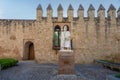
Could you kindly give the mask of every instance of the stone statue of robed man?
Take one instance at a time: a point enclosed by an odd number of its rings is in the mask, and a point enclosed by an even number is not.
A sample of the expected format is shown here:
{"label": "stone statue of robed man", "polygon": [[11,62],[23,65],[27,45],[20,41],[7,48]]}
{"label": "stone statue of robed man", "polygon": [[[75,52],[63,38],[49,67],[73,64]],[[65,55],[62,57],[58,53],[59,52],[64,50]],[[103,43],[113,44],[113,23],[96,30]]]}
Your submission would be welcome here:
{"label": "stone statue of robed man", "polygon": [[60,41],[61,45],[60,43],[60,49],[63,50],[71,50],[71,36],[68,26],[64,26],[63,30],[61,32],[61,40],[60,38],[61,42]]}

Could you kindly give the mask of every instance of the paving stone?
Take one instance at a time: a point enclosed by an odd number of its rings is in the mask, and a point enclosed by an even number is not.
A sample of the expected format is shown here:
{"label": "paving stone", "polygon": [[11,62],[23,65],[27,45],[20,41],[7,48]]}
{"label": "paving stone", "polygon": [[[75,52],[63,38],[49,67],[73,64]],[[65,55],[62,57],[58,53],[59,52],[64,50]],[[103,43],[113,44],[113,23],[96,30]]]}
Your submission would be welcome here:
{"label": "paving stone", "polygon": [[77,80],[77,76],[75,75],[57,75],[52,78],[50,79],[53,80]]}
{"label": "paving stone", "polygon": [[[11,68],[9,68],[5,70],[0,71],[0,80],[50,80],[56,78],[54,77],[58,75],[58,66],[55,64],[37,64],[34,62],[20,62],[17,64],[19,65]],[[106,69],[98,65],[89,65],[91,64],[87,65],[85,64],[83,65],[79,65],[79,64],[75,66],[75,70],[77,78],[77,80],[106,80],[106,76],[111,75],[115,75],[115,74],[119,72],[117,72]],[[71,76],[71,79],[68,80],[72,80],[74,77],[72,78]]]}

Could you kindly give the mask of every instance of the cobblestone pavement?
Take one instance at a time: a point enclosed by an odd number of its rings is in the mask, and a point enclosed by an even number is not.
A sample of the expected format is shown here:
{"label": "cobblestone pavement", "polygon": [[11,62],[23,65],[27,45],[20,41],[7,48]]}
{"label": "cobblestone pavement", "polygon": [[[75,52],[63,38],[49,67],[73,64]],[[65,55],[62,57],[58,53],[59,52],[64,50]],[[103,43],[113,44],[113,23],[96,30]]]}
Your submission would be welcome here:
{"label": "cobblestone pavement", "polygon": [[[57,75],[57,67],[59,67],[55,64],[37,64],[33,61],[28,61],[24,62],[22,61],[20,62],[19,62],[17,66],[10,68],[9,68],[5,70],[0,71],[0,80],[52,80],[52,76],[53,77]],[[77,74],[78,80],[82,80],[80,79],[85,80],[106,80],[106,76],[109,75],[113,75],[117,73],[117,72],[106,69],[101,66],[97,65],[79,65],[79,64],[75,66],[76,76]]]}

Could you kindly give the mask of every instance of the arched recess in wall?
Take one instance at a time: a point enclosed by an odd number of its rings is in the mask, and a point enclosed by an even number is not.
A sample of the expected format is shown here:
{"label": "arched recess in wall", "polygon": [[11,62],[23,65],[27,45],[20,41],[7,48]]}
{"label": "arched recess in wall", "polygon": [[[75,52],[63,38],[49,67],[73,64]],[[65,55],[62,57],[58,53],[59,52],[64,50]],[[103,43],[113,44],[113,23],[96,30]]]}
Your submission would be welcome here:
{"label": "arched recess in wall", "polygon": [[24,45],[23,60],[34,60],[35,58],[34,46],[33,42],[29,41],[27,41]]}
{"label": "arched recess in wall", "polygon": [[58,25],[57,24],[54,28],[53,39],[53,49],[58,50],[60,50],[60,39],[61,27]]}

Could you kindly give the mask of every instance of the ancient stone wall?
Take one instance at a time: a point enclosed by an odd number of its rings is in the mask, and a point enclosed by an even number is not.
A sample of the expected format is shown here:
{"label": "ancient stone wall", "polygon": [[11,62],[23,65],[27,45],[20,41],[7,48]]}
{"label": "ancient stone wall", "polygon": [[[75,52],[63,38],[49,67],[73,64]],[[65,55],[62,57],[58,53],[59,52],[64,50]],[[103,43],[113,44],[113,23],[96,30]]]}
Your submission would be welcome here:
{"label": "ancient stone wall", "polygon": [[84,17],[84,9],[82,5],[79,6],[78,13],[78,17],[74,17],[74,8],[70,5],[67,12],[68,16],[69,17],[63,17],[63,9],[61,5],[59,5],[58,10],[58,17],[53,17],[53,11],[51,6],[50,4],[47,8],[47,17],[42,17],[43,13],[43,11],[41,5],[39,5],[37,9],[37,19],[35,20],[20,20],[4,19],[0,19],[0,58],[6,57],[10,57],[22,60],[25,54],[25,44],[30,41],[30,42],[34,44],[34,48],[35,60],[40,63],[57,63],[58,59],[59,50],[54,50],[53,47],[53,36],[54,28],[57,24],[61,27],[65,26],[63,25],[68,25],[70,28],[72,40],[73,49],[75,56],[75,62],[78,63],[91,63],[96,59],[105,59],[112,60],[118,62],[120,59],[119,60],[120,52],[120,10],[119,8],[117,12],[118,14],[116,18],[116,10],[114,6],[110,4],[110,9],[109,7],[107,17],[105,17],[105,10],[103,6],[101,4],[97,12],[99,16],[95,17],[95,10],[93,6],[91,4],[88,10],[88,17]]}

